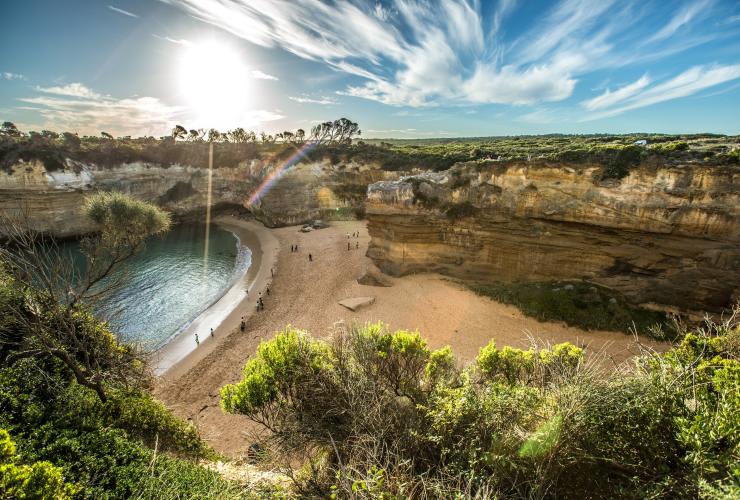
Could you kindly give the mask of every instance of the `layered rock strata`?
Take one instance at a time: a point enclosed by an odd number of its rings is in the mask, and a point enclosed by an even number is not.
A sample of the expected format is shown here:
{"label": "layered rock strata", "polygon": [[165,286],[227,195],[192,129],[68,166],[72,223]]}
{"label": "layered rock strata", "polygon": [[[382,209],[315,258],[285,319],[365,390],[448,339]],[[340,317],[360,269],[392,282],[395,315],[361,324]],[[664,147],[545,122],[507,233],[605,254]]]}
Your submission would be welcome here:
{"label": "layered rock strata", "polygon": [[375,183],[368,188],[366,211],[371,241],[368,254],[383,271],[393,275],[432,271],[474,282],[511,281],[589,280],[618,290],[633,301],[666,309],[718,311],[731,306],[740,296],[740,167],[721,167],[640,165],[622,179],[601,179],[602,168],[598,165],[571,165],[536,162],[509,163],[485,162],[456,165],[448,171],[401,178],[400,180]]}
{"label": "layered rock strata", "polygon": [[[185,165],[164,166],[138,162],[103,168],[95,165],[82,164],[67,160],[65,170],[49,171],[39,161],[18,163],[9,172],[0,172],[0,214],[23,218],[31,228],[62,237],[79,235],[94,229],[84,213],[84,197],[95,191],[121,191],[158,204],[172,212],[176,217],[204,213],[208,200],[209,170]],[[260,220],[271,227],[301,223],[318,218],[329,219],[344,218],[362,210],[367,184],[394,176],[368,165],[346,164],[334,166],[324,163],[303,163],[276,175],[279,165],[252,161],[233,168],[213,168],[211,176],[211,205],[232,204],[246,207]],[[252,197],[258,191],[260,196]]]}

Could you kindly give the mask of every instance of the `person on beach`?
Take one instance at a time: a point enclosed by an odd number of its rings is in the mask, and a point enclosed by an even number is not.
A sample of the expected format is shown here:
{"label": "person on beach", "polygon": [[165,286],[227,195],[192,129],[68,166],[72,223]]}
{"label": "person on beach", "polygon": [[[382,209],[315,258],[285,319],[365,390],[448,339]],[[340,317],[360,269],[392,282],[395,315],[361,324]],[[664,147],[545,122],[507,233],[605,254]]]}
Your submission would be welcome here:
{"label": "person on beach", "polygon": [[242,320],[240,324],[240,331],[243,332],[245,331],[245,322],[242,318]]}
{"label": "person on beach", "polygon": [[359,249],[359,242],[356,242],[356,249]]}
{"label": "person on beach", "polygon": [[266,293],[269,297],[270,293],[270,289],[268,285],[266,288]]}
{"label": "person on beach", "polygon": [[245,290],[246,295],[248,296],[249,294],[249,290],[247,287]]}
{"label": "person on beach", "polygon": [[214,336],[214,331],[212,327],[210,330],[210,334],[213,339]]}
{"label": "person on beach", "polygon": [[197,333],[195,335],[195,339],[196,345],[198,348],[200,341],[199,343],[199,338]]}
{"label": "person on beach", "polygon": [[309,258],[309,262],[312,262],[312,254],[309,253],[308,258]]}
{"label": "person on beach", "polygon": [[274,277],[274,268],[271,268],[271,277]]}
{"label": "person on beach", "polygon": [[347,242],[347,248],[349,252],[350,249],[350,242]]}
{"label": "person on beach", "polygon": [[298,250],[298,246],[296,243],[295,248],[295,252],[299,251]]}
{"label": "person on beach", "polygon": [[259,300],[259,304],[260,310],[264,310],[264,303],[261,297]]}

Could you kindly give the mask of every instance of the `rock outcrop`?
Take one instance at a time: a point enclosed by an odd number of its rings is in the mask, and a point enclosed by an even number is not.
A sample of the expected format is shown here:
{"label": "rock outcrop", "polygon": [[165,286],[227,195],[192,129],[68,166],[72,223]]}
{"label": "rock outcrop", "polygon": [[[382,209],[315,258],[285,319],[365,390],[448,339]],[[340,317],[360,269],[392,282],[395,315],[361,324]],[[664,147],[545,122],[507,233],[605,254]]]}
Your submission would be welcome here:
{"label": "rock outcrop", "polygon": [[740,298],[740,168],[733,166],[703,166],[691,164],[680,166],[640,165],[622,179],[602,179],[600,165],[568,165],[534,161],[514,163],[487,162],[459,164],[445,172],[424,174],[370,185],[365,209],[371,241],[368,254],[383,271],[393,275],[432,271],[476,282],[507,281],[540,281],[586,279],[618,290],[635,302],[667,309],[719,311]]}
{"label": "rock outcrop", "polygon": [[[40,161],[21,162],[13,166],[9,172],[0,171],[0,213],[21,215],[33,229],[62,237],[80,235],[92,230],[92,225],[84,214],[84,197],[94,190],[121,191],[160,205],[179,216],[204,214],[208,196],[209,174],[207,169],[183,165],[164,166],[140,162],[102,167],[67,160],[65,170],[47,171]],[[362,211],[367,185],[373,182],[398,176],[373,167],[354,164],[302,163],[279,174],[279,165],[251,160],[234,168],[213,168],[211,180],[213,205],[226,204],[245,206],[260,220],[270,227],[297,224],[316,219],[333,220],[352,217]],[[262,195],[253,198],[256,191]]]}

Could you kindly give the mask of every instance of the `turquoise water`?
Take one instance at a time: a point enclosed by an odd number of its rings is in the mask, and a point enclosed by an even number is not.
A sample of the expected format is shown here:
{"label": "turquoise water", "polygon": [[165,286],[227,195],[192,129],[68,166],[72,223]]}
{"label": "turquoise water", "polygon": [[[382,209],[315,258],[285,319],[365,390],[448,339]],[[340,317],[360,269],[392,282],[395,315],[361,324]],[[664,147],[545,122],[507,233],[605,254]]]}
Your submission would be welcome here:
{"label": "turquoise water", "polygon": [[251,262],[251,251],[239,243],[238,238],[232,233],[211,224],[207,266],[204,260],[205,226],[196,224],[181,224],[173,227],[164,237],[150,239],[143,252],[137,255],[121,272],[125,273],[124,285],[114,290],[93,308],[96,316],[109,322],[111,328],[123,340],[141,343],[148,350],[154,350],[162,346],[223,295],[228,288],[246,271]]}

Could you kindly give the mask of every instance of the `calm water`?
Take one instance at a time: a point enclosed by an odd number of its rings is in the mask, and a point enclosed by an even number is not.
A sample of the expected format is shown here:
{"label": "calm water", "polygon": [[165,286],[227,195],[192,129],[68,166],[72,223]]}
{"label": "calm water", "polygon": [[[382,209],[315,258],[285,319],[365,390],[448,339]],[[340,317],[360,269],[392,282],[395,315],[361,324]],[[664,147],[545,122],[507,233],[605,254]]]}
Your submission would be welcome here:
{"label": "calm water", "polygon": [[220,298],[236,279],[244,273],[251,263],[251,253],[249,249],[240,245],[238,239],[233,233],[211,225],[207,267],[204,263],[205,225],[182,224],[173,227],[165,236],[149,240],[144,251],[133,259],[125,269],[126,277],[125,285],[114,291],[100,304],[94,308],[97,317],[108,321],[114,331],[127,341],[141,342],[150,350],[161,347],[209,306]]}

